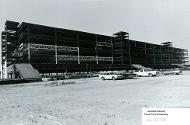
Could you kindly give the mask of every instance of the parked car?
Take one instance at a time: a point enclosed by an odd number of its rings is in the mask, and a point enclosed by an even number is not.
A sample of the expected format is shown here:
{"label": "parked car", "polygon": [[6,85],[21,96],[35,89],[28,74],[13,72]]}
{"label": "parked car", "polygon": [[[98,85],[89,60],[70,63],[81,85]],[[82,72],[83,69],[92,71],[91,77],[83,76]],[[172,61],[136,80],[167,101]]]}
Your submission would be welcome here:
{"label": "parked car", "polygon": [[177,69],[173,70],[171,70],[163,71],[163,74],[166,75],[177,75],[182,74],[182,71]]}
{"label": "parked car", "polygon": [[133,71],[134,70],[127,70],[129,71],[125,70],[121,70],[119,71],[115,71],[113,72],[117,74],[124,75],[122,76],[126,79],[131,79],[137,77],[136,73],[135,75]]}
{"label": "parked car", "polygon": [[146,76],[153,77],[151,76],[156,76],[160,73],[158,71],[154,71],[149,69],[141,69],[139,70],[134,72],[137,76],[141,77],[142,76]]}
{"label": "parked car", "polygon": [[180,70],[176,70],[172,71],[174,73],[172,74],[178,75],[182,73],[182,71]]}
{"label": "parked car", "polygon": [[110,79],[114,80],[118,79],[122,79],[125,77],[122,75],[111,72],[104,72],[99,74],[99,78],[101,78],[103,80]]}

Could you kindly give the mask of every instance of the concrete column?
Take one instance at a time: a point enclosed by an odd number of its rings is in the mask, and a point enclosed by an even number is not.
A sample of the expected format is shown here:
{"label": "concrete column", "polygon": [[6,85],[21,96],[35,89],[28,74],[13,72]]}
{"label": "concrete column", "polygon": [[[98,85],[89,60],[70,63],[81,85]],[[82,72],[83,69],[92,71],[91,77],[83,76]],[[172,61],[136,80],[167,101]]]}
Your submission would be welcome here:
{"label": "concrete column", "polygon": [[56,64],[58,64],[57,57],[57,46],[55,46],[55,58]]}
{"label": "concrete column", "polygon": [[55,63],[58,64],[57,55],[57,32],[55,28],[54,30],[54,35],[55,39],[54,37],[55,43]]}
{"label": "concrete column", "polygon": [[28,40],[27,38],[28,42],[28,63],[30,63],[30,55],[31,57],[30,52],[30,35],[29,24],[28,27]]}
{"label": "concrete column", "polygon": [[80,64],[80,52],[79,54],[80,50],[79,52],[79,46],[78,48],[78,64]]}
{"label": "concrete column", "polygon": [[4,66],[5,73],[5,77],[3,78],[7,79],[8,78],[7,67],[7,59],[5,62],[5,68]]}
{"label": "concrete column", "polygon": [[28,61],[30,64],[30,57],[31,59],[30,50],[30,43],[28,43]]}
{"label": "concrete column", "polygon": [[97,34],[96,36],[96,44],[95,48],[96,54],[96,62],[98,65],[98,58],[97,45],[97,41],[98,43],[97,38]]}
{"label": "concrete column", "polygon": [[156,62],[155,55],[155,46],[153,44],[153,57],[154,67],[155,65],[155,60]]}
{"label": "concrete column", "polygon": [[79,33],[77,33],[76,40],[77,38],[78,50],[78,64],[80,64],[80,52],[79,39]]}
{"label": "concrete column", "polygon": [[111,38],[112,51],[112,64],[114,64],[114,49],[113,46],[114,48],[113,39],[113,35]]}
{"label": "concrete column", "polygon": [[1,75],[0,73],[0,80],[1,78],[2,80],[3,76],[2,72],[3,74],[2,69],[2,64],[0,64],[0,71]]}
{"label": "concrete column", "polygon": [[1,38],[0,47],[0,79],[4,78],[3,77],[2,66],[2,40]]}

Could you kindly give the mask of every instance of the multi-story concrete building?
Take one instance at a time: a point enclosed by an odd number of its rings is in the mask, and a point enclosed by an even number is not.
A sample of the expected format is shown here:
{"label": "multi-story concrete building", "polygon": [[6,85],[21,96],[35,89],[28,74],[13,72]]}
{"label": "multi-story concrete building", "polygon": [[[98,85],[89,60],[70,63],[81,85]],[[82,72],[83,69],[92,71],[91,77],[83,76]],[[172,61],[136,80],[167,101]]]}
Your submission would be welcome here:
{"label": "multi-story concrete building", "polygon": [[188,55],[186,49],[182,49],[174,47],[172,47],[171,42],[166,42],[160,45],[143,42],[129,39],[129,34],[125,32],[120,32],[116,33],[112,36],[108,36],[104,35],[71,30],[28,23],[24,22],[20,23],[11,21],[6,21],[5,26],[5,30],[1,34],[1,45],[2,49],[1,54],[2,54],[1,63],[2,75],[6,74],[6,67],[12,64],[21,63],[29,63],[33,65],[40,73],[52,73],[82,71],[90,71],[113,70],[117,70],[130,69],[132,64],[138,64],[154,68],[166,68],[177,67],[178,65],[182,65],[186,63]]}

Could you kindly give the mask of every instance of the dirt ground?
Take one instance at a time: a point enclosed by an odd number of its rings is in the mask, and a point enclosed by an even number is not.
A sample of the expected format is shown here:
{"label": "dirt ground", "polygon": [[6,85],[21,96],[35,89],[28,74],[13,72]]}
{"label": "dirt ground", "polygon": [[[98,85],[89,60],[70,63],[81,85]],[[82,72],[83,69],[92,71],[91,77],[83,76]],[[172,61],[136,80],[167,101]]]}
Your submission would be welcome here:
{"label": "dirt ground", "polygon": [[102,80],[98,78],[79,79],[69,80],[64,80],[72,84],[66,84],[59,86],[48,86],[49,82],[31,83],[16,85],[6,85],[0,86],[0,125],[141,125],[141,108],[144,107],[190,107],[190,72],[184,72],[183,75],[173,75],[153,77],[143,77],[136,79],[114,80],[116,81],[108,80]]}

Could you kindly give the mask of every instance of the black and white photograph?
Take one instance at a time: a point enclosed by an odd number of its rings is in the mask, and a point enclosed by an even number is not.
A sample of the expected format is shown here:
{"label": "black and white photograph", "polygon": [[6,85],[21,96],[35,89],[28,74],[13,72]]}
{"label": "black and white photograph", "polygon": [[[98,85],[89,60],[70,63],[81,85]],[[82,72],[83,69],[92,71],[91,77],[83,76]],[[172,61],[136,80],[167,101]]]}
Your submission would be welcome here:
{"label": "black and white photograph", "polygon": [[0,125],[190,125],[190,105],[190,66],[189,62],[190,38],[190,1],[186,0],[77,0],[0,0]]}

